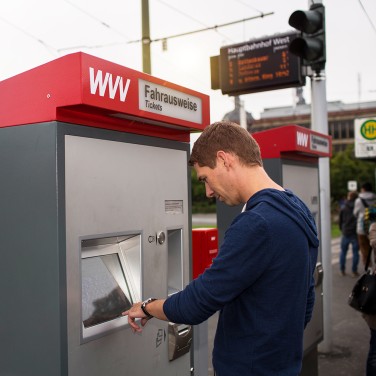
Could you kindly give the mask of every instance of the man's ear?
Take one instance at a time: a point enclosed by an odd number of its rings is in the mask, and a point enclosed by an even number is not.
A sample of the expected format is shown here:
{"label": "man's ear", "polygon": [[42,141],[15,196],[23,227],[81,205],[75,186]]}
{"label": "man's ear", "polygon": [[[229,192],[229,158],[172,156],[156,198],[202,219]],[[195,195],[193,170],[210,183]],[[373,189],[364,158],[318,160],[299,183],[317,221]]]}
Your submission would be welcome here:
{"label": "man's ear", "polygon": [[217,152],[217,164],[226,166],[224,167],[229,167],[231,162],[230,154],[224,151],[220,150],[218,151]]}

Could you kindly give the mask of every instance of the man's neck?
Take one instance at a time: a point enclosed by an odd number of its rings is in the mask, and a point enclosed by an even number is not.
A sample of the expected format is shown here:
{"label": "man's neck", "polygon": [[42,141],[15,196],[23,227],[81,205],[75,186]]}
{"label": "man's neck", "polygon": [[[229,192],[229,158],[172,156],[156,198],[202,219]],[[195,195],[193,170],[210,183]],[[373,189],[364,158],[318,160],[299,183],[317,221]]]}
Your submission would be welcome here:
{"label": "man's neck", "polygon": [[241,191],[243,202],[245,203],[256,193],[262,190],[267,189],[274,189],[283,191],[284,189],[270,178],[266,172],[262,167],[258,166],[247,167],[245,173],[241,174],[239,180],[239,184]]}

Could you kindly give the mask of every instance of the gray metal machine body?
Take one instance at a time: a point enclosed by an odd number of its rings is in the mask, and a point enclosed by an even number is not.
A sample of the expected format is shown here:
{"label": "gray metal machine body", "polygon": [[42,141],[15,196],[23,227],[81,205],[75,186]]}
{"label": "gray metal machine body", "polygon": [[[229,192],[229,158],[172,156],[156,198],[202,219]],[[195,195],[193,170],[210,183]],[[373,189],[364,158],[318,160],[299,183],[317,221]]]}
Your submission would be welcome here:
{"label": "gray metal machine body", "polygon": [[152,319],[141,335],[134,335],[128,325],[126,318],[119,315],[119,309],[148,297],[164,297],[183,288],[189,281],[191,219],[189,215],[189,176],[187,166],[189,145],[181,142],[57,122],[48,122],[0,129],[1,219],[1,236],[0,289],[2,300],[0,307],[0,375],[33,376],[99,376],[190,375],[191,364],[190,349],[192,328]]}

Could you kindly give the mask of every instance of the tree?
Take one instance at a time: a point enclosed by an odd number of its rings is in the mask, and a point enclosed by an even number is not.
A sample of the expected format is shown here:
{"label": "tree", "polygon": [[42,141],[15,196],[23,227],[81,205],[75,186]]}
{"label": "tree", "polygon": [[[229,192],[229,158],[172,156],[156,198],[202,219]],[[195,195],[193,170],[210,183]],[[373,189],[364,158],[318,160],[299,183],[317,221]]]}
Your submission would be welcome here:
{"label": "tree", "polygon": [[373,183],[375,179],[375,165],[374,161],[368,161],[355,158],[354,151],[354,144],[349,144],[345,150],[334,154],[330,161],[330,172],[331,196],[333,201],[337,202],[347,196],[348,189],[347,186],[347,182],[352,180],[358,182],[358,187],[365,182],[369,182]]}
{"label": "tree", "polygon": [[212,213],[216,211],[216,203],[214,198],[208,199],[206,196],[205,188],[205,184],[204,184],[197,179],[197,175],[193,167],[191,170],[191,176],[192,198],[192,213]]}

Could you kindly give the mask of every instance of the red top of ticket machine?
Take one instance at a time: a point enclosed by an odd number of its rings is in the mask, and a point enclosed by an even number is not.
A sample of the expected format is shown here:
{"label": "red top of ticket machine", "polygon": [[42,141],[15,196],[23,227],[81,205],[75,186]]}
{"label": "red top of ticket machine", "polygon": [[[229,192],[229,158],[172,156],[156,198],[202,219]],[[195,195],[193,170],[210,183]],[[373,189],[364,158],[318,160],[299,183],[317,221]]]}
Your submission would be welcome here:
{"label": "red top of ticket machine", "polygon": [[0,82],[0,127],[51,121],[59,121],[146,135],[182,141],[189,141],[189,132],[194,131],[202,131],[209,123],[209,97],[201,93],[114,63],[81,52],[77,52],[57,59]]}

